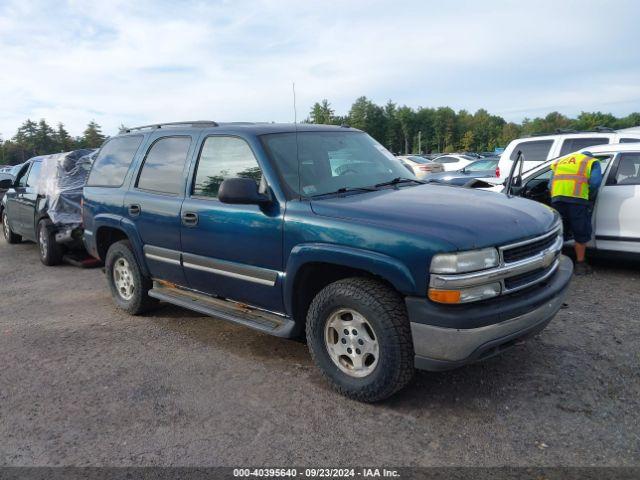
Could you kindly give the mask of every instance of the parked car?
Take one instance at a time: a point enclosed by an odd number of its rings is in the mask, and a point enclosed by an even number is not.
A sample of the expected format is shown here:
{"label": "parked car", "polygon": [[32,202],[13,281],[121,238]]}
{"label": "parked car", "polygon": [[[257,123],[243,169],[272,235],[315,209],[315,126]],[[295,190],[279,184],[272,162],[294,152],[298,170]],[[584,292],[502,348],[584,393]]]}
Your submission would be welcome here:
{"label": "parked car", "polygon": [[550,135],[536,136],[517,139],[510,142],[500,157],[499,168],[502,175],[508,176],[513,162],[517,157],[519,152],[523,153],[525,159],[523,171],[527,171],[539,166],[542,162],[593,146],[607,144],[640,142],[640,134],[629,132],[618,132],[604,128],[599,128],[594,131],[586,132],[567,132]]}
{"label": "parked car", "polygon": [[470,157],[465,155],[457,154],[447,154],[439,156],[432,160],[437,163],[442,164],[445,171],[452,171],[459,170],[464,167],[476,160],[476,158]]}
{"label": "parked car", "polygon": [[[415,369],[445,370],[486,358],[543,329],[561,307],[572,273],[572,262],[561,254],[561,221],[556,211],[530,201],[482,191],[465,190],[408,179],[405,167],[380,144],[358,129],[323,125],[229,124],[210,122],[182,122],[129,129],[105,142],[98,154],[83,192],[84,243],[91,254],[105,261],[105,272],[115,304],[131,314],[140,314],[161,300],[284,338],[305,335],[313,360],[332,386],[343,395],[367,402],[389,397],[409,382]],[[340,173],[331,163],[340,158]]]}
{"label": "parked car", "polygon": [[411,170],[417,178],[422,179],[433,173],[439,173],[444,171],[443,165],[417,155],[407,155],[398,157],[403,163],[411,167]]}
{"label": "parked car", "polygon": [[[603,174],[603,181],[594,202],[593,223],[594,236],[588,246],[596,250],[640,254],[640,143],[627,143],[623,144],[612,144],[589,147],[588,151],[600,160]],[[522,179],[512,189],[514,194],[550,205],[549,182],[552,174],[550,167],[555,159],[545,162],[522,175]],[[503,184],[492,188],[496,191],[503,191]]]}
{"label": "parked car", "polygon": [[89,172],[91,155],[95,150],[82,149],[70,152],[32,158],[20,167],[14,179],[0,185],[8,189],[0,205],[4,237],[9,244],[18,243],[24,239],[34,241],[38,244],[41,262],[49,266],[59,264],[65,251],[83,248],[80,210],[81,206],[82,189]]}
{"label": "parked car", "polygon": [[466,184],[471,180],[477,178],[484,178],[494,176],[499,177],[498,162],[498,158],[486,158],[473,162],[459,170],[455,171],[429,175],[428,179],[429,181],[461,186]]}

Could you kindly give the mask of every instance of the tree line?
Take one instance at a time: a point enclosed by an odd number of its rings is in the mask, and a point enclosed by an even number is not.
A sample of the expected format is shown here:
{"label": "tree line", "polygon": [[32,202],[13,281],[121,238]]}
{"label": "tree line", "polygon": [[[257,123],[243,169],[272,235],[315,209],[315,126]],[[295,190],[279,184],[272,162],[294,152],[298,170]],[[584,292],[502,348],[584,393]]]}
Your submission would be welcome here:
{"label": "tree line", "polygon": [[[595,112],[583,112],[573,119],[558,112],[552,112],[544,117],[526,118],[519,123],[505,121],[501,116],[491,114],[483,108],[472,114],[465,110],[455,111],[449,107],[434,108],[399,106],[390,100],[382,107],[363,96],[354,101],[347,115],[337,115],[327,99],[313,105],[305,122],[321,124],[349,125],[367,132],[391,151],[397,154],[466,151],[492,151],[497,147],[504,147],[512,140],[523,136],[550,133],[560,130],[592,130],[597,127],[606,127],[618,129],[640,125],[640,113],[636,112],[620,118],[609,113]],[[34,156],[73,150],[81,148],[98,148],[106,138],[96,121],[90,121],[81,136],[72,137],[61,122],[54,128],[43,119],[38,122],[27,119],[11,139],[4,141],[0,137],[0,163],[13,165],[21,163]]]}
{"label": "tree line", "polygon": [[609,113],[595,112],[582,112],[575,118],[570,118],[558,112],[552,112],[544,117],[526,118],[520,123],[505,121],[501,116],[493,115],[482,108],[473,114],[465,110],[454,111],[451,107],[428,108],[420,107],[416,109],[406,106],[399,106],[390,100],[382,107],[363,96],[353,103],[347,115],[337,115],[327,99],[315,103],[305,121],[309,123],[341,125],[345,124],[365,131],[395,154],[467,151],[492,151],[497,147],[504,147],[513,139],[525,136],[549,133],[553,133],[559,130],[592,130],[598,127],[606,127],[618,129],[640,125],[640,113],[636,112],[620,119]]}
{"label": "tree line", "polygon": [[9,140],[3,141],[0,137],[0,163],[4,164],[15,165],[23,162],[34,156],[50,154],[84,148],[98,148],[106,138],[100,126],[94,121],[89,122],[86,128],[81,136],[72,137],[61,122],[55,128],[51,126],[43,119],[36,123],[28,118],[18,129],[16,134]]}

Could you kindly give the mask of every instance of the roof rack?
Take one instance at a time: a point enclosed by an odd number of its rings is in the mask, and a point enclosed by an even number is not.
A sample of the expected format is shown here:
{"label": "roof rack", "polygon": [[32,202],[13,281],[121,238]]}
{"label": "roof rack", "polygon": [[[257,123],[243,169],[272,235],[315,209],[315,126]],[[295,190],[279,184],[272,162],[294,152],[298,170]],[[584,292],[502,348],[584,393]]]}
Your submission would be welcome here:
{"label": "roof rack", "polygon": [[175,127],[179,126],[188,127],[216,127],[219,125],[214,121],[182,121],[178,122],[173,122],[153,124],[134,127],[122,129],[120,133],[129,133],[133,131],[137,131],[147,129],[153,129],[151,130],[159,129],[167,127]]}

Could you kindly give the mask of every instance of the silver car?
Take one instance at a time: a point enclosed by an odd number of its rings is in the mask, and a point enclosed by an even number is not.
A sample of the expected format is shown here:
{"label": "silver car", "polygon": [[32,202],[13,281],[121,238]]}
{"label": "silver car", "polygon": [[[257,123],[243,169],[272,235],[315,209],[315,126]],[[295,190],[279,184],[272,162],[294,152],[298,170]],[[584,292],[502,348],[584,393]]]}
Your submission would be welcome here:
{"label": "silver car", "polygon": [[416,155],[406,155],[404,156],[399,156],[400,161],[411,170],[418,179],[423,179],[427,176],[433,173],[440,173],[444,171],[443,165],[423,157]]}

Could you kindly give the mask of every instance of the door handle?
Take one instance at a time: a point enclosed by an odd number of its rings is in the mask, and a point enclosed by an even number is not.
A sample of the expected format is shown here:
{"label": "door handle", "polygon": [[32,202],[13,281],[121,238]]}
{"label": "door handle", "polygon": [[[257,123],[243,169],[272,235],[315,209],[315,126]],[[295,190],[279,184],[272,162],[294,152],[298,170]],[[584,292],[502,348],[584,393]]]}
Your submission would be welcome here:
{"label": "door handle", "polygon": [[132,204],[128,206],[128,211],[131,217],[132,216],[137,216],[141,213],[141,209],[140,205],[136,204]]}
{"label": "door handle", "polygon": [[184,212],[182,215],[182,223],[186,226],[196,226],[198,223],[198,216],[196,213],[192,212]]}

